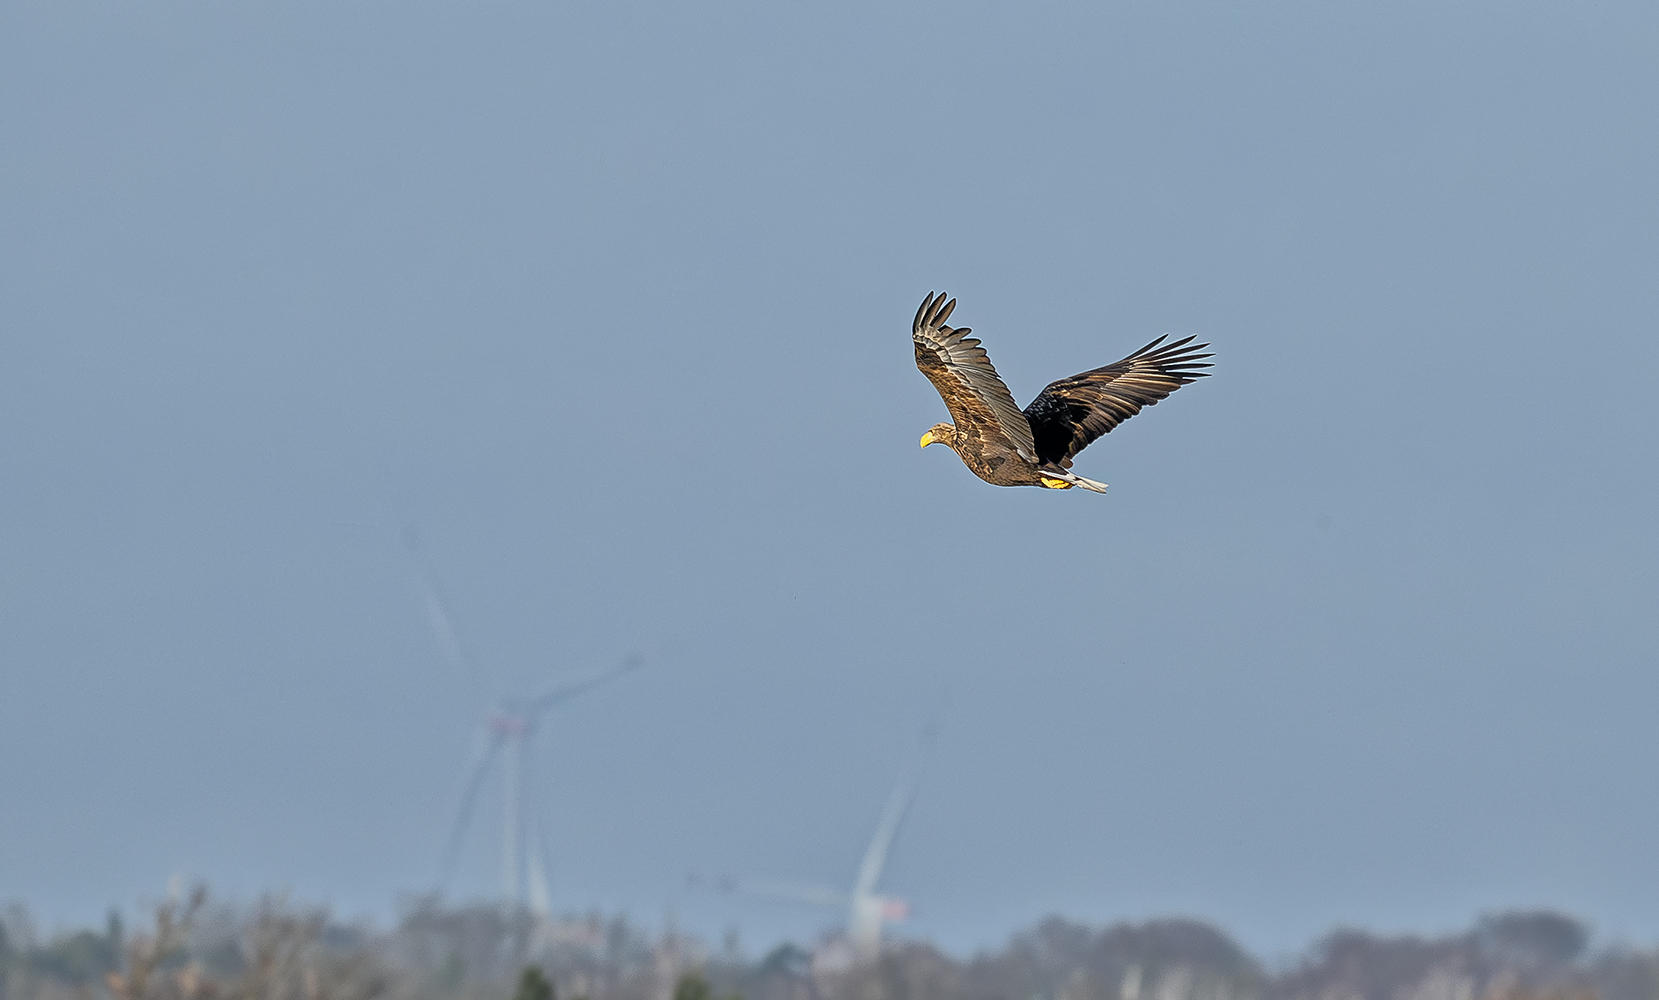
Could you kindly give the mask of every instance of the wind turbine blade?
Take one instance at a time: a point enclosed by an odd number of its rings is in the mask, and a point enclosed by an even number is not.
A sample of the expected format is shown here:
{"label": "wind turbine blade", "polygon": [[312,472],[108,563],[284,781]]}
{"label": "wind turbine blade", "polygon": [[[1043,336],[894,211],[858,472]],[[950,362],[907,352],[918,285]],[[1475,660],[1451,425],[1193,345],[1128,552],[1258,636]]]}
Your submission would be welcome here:
{"label": "wind turbine blade", "polygon": [[872,897],[886,860],[889,848],[899,828],[913,796],[911,784],[907,781],[896,787],[890,795],[879,820],[875,833],[862,859],[852,895],[855,901]]}
{"label": "wind turbine blade", "polygon": [[403,545],[410,558],[414,579],[430,627],[445,659],[472,682],[480,697],[489,699],[488,687],[480,669],[465,653],[459,642],[450,617],[433,581],[433,577],[420,553],[418,545],[418,534],[413,525],[406,525],[401,534]]}
{"label": "wind turbine blade", "polygon": [[951,682],[948,678],[941,686],[937,700],[918,736],[913,755],[905,771],[901,784],[910,786],[912,790],[918,785],[936,744],[943,717],[951,702]]}
{"label": "wind turbine blade", "polygon": [[500,738],[491,738],[486,732],[480,732],[480,739],[475,743],[463,792],[441,860],[439,887],[440,892],[453,876],[465,830],[469,822],[480,788],[501,744]]}
{"label": "wind turbine blade", "polygon": [[937,701],[919,737],[918,756],[923,756],[929,752],[936,741],[943,716],[952,703],[952,680],[948,676],[941,684]]}
{"label": "wind turbine blade", "polygon": [[941,689],[939,697],[919,736],[916,752],[904,778],[890,795],[871,841],[861,862],[853,894],[855,901],[873,897],[891,845],[914,796],[914,791],[937,738],[941,720],[950,702],[950,687],[948,679]]}
{"label": "wind turbine blade", "polygon": [[636,653],[630,655],[618,664],[590,676],[556,686],[538,696],[529,703],[527,714],[538,714],[588,691],[620,675],[638,668],[643,664],[643,657]]}
{"label": "wind turbine blade", "polygon": [[850,899],[846,894],[829,888],[792,883],[768,881],[739,881],[730,884],[730,888],[746,894],[768,898],[839,908],[847,905]]}

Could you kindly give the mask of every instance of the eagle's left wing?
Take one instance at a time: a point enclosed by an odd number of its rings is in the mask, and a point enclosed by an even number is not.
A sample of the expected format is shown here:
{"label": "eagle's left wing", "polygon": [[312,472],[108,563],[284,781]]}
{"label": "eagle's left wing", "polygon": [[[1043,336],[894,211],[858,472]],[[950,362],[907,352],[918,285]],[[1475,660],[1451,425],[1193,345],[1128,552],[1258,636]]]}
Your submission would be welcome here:
{"label": "eagle's left wing", "polygon": [[1050,383],[1024,411],[1031,427],[1039,462],[1069,469],[1077,452],[1147,406],[1154,405],[1182,386],[1210,373],[1201,370],[1212,366],[1202,360],[1214,355],[1202,352],[1209,344],[1191,344],[1193,336],[1162,346],[1162,336],[1117,363]]}

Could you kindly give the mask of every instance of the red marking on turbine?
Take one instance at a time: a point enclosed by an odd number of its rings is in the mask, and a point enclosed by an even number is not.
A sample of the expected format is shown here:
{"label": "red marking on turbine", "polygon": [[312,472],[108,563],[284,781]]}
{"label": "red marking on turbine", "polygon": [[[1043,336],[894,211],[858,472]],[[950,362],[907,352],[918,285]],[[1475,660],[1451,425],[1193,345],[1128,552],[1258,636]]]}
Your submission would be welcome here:
{"label": "red marking on turbine", "polygon": [[508,713],[499,712],[490,714],[486,719],[486,724],[491,731],[504,736],[521,736],[530,729],[530,721],[526,716]]}

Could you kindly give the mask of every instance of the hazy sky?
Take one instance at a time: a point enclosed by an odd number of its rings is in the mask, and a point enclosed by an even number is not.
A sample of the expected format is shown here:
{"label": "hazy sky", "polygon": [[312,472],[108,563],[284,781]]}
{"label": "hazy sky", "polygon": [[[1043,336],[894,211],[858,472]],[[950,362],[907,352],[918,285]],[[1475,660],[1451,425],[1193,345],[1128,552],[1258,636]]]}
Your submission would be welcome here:
{"label": "hazy sky", "polygon": [[[1650,4],[1201,4],[53,3],[0,7],[0,893],[62,923],[157,897],[174,871],[244,897],[270,887],[381,917],[431,882],[482,706],[431,641],[397,536],[414,522],[470,653],[513,690],[643,651],[649,665],[551,716],[536,762],[557,906],[742,933],[750,948],[810,935],[836,915],[688,887],[692,872],[847,883],[943,681],[955,686],[934,756],[884,882],[916,908],[906,932],[968,949],[1055,910],[1090,921],[1186,913],[1215,920],[1262,954],[1284,953],[1338,923],[1435,931],[1505,905],[1564,907],[1613,937],[1659,938],[1659,674],[1659,345],[1659,9]],[[1077,463],[1110,494],[990,488],[918,435],[946,412],[912,360],[907,328],[919,301],[946,288],[1022,403],[1051,379],[1112,361],[1165,331],[1213,342],[1217,374],[1120,427]],[[455,889],[469,899],[495,892],[500,826],[488,790]]]}

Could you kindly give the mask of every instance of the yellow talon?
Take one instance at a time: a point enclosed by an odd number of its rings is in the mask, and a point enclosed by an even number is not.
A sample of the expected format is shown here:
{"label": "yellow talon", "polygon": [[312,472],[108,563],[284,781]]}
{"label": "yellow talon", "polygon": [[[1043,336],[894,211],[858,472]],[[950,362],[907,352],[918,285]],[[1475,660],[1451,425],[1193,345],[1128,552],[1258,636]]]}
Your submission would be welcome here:
{"label": "yellow talon", "polygon": [[1041,485],[1047,488],[1054,489],[1068,489],[1072,488],[1073,484],[1062,480],[1046,477],[1039,477]]}

